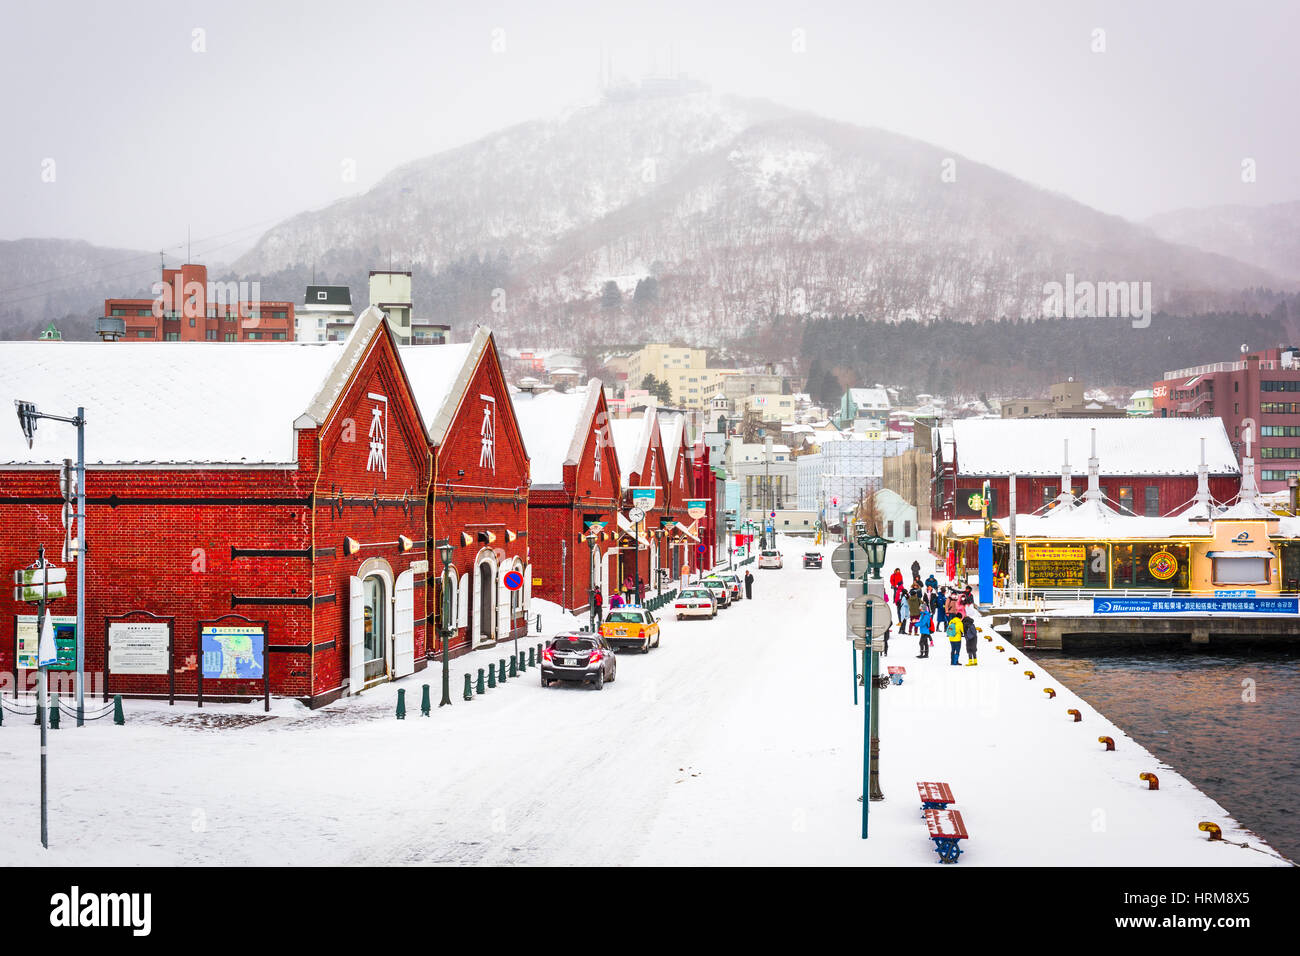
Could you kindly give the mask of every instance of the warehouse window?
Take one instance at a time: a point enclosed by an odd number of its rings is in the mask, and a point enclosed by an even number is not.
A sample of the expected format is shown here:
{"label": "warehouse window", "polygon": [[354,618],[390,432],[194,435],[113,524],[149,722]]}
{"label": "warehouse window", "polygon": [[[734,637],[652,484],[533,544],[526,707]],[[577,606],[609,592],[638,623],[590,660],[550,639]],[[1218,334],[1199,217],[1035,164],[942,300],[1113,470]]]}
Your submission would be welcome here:
{"label": "warehouse window", "polygon": [[1147,485],[1144,490],[1144,515],[1148,517],[1160,517],[1159,500],[1159,488],[1155,485]]}

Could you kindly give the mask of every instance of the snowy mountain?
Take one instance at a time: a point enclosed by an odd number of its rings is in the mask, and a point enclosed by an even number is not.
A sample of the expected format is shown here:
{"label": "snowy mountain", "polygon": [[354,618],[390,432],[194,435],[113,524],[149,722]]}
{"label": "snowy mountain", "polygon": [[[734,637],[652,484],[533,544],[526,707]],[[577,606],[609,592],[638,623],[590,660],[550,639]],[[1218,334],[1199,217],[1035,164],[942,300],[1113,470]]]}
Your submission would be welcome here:
{"label": "snowy mountain", "polygon": [[68,336],[85,338],[91,335],[95,319],[106,297],[147,293],[150,284],[158,278],[159,254],[97,246],[78,240],[54,239],[24,239],[0,242],[0,338],[31,338],[51,320]]}
{"label": "snowy mountain", "polygon": [[1300,280],[1300,201],[1260,206],[1228,205],[1196,209],[1185,209],[1152,217],[1146,222],[1161,238],[1227,256],[1254,265],[1290,280]]}
{"label": "snowy mountain", "polygon": [[[1073,274],[1082,281],[1152,281],[1157,308],[1204,308],[1235,304],[1235,290],[1279,284],[1266,270],[1161,240],[1149,230],[917,140],[784,109],[771,103],[696,93],[682,96],[612,99],[549,121],[528,123],[399,168],[362,196],[295,217],[273,228],[234,267],[239,274],[267,276],[311,269],[340,274],[393,265],[415,271],[417,306],[422,284],[469,257],[506,265],[505,296],[484,287],[458,299],[453,324],[481,321],[508,332],[526,325],[532,339],[575,342],[597,333],[610,342],[667,334],[700,341],[741,334],[753,320],[775,313],[856,312],[888,318],[943,316],[972,321],[1004,315],[1040,315],[1044,284]],[[656,296],[631,305],[628,293],[646,276],[656,277]],[[607,281],[617,282],[622,299],[601,297]],[[943,181],[946,160],[954,161],[955,181]]]}

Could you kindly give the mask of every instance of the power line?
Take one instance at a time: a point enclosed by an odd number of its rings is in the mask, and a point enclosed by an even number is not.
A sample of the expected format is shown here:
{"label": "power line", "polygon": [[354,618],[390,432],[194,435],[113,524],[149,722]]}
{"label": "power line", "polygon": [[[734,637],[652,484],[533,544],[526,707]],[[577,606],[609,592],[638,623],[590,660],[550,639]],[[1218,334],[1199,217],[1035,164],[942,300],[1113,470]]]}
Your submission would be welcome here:
{"label": "power line", "polygon": [[[10,293],[45,284],[58,282],[79,276],[108,269],[144,258],[152,258],[158,252],[150,251],[118,260],[60,275],[32,281],[0,290],[0,297],[4,297],[10,302],[26,301],[32,298],[36,298],[49,293],[41,293],[21,299],[7,299]],[[260,228],[271,222],[279,221],[284,217],[274,217],[203,238],[197,241],[201,243]],[[189,246],[189,238],[160,247],[167,252]],[[102,281],[112,281],[117,278],[126,278],[143,270],[135,270],[123,276],[105,277]],[[211,252],[232,244],[239,240],[232,240],[207,252]]]}

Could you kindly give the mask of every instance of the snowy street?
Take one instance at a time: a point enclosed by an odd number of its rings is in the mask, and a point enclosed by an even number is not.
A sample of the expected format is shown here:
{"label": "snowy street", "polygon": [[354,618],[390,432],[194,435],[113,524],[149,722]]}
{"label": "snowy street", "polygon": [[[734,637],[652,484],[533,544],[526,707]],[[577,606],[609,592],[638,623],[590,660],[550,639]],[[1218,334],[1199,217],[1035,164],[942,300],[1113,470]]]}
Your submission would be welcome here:
{"label": "snowy street", "polygon": [[[1278,864],[1272,853],[1206,842],[1199,820],[1219,822],[1227,839],[1263,846],[1235,828],[1227,814],[1058,684],[1056,700],[1045,699],[1051,676],[1023,656],[1016,666],[981,638],[979,667],[950,667],[941,636],[928,660],[918,660],[914,637],[894,637],[883,663],[907,667],[906,683],[882,690],[881,760],[884,801],[871,806],[871,840],[859,839],[863,711],[852,704],[850,644],[843,637],[843,594],[831,569],[803,570],[799,558],[807,542],[783,540],[784,570],[755,570],[754,595],[709,621],[673,621],[665,608],[660,649],[618,655],[617,680],[600,691],[575,685],[541,687],[536,669],[468,703],[460,699],[464,672],[498,661],[508,649],[482,651],[451,662],[454,706],[420,716],[420,685],[428,681],[439,698],[440,665],[313,713],[290,701],[275,701],[269,720],[258,705],[193,706],[127,700],[127,727],[102,722],[50,732],[50,851],[39,849],[37,727],[9,714],[0,728],[0,786],[6,809],[0,864],[118,865],[123,864],[785,864],[936,865],[936,856],[918,811],[916,780],[950,782],[970,833],[960,865]],[[925,575],[934,564],[924,551],[901,547],[890,551],[885,572],[920,557]],[[406,689],[407,718],[393,719],[397,687]],[[1158,770],[1162,787],[1151,793],[1137,775]],[[1114,736],[1118,750],[1107,754],[1096,740],[1101,733]],[[1069,706],[1083,711],[1080,725],[1065,716]],[[556,629],[543,615],[544,636]]]}

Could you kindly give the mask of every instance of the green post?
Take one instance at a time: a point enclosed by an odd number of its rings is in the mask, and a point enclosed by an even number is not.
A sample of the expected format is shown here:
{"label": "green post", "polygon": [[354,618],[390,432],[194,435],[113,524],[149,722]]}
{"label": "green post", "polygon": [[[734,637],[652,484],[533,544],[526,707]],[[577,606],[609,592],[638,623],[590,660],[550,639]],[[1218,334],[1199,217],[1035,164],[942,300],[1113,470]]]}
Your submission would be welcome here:
{"label": "green post", "polygon": [[538,643],[536,646],[537,654],[539,661],[540,661],[544,646],[543,643]]}
{"label": "green post", "polygon": [[37,725],[43,725],[43,720],[45,707],[42,703],[38,702],[36,708],[35,719],[34,723]]}
{"label": "green post", "polygon": [[473,691],[471,675],[467,672],[464,676],[464,686],[463,699],[470,702],[473,698]]}
{"label": "green post", "polygon": [[399,721],[404,719],[406,714],[405,697],[405,688],[399,688],[397,694],[396,717]]}
{"label": "green post", "polygon": [[125,722],[122,698],[120,694],[114,696],[114,724],[120,726],[124,726]]}
{"label": "green post", "polygon": [[496,668],[490,665],[487,669],[487,688],[494,688],[497,686],[496,673]]}
{"label": "green post", "polygon": [[476,694],[483,695],[485,692],[485,676],[483,668],[479,668],[477,674]]}
{"label": "green post", "polygon": [[60,716],[59,699],[57,694],[53,696],[50,709],[50,718],[49,725],[50,729],[60,729]]}
{"label": "green post", "polygon": [[498,682],[503,684],[507,681],[506,664],[505,659],[499,659]]}
{"label": "green post", "polygon": [[431,694],[430,685],[426,683],[422,685],[421,715],[426,717],[430,715],[431,711]]}
{"label": "green post", "polygon": [[517,658],[512,654],[509,659],[509,677],[514,678],[519,676],[517,668]]}
{"label": "green post", "polygon": [[531,668],[531,666],[536,666],[535,649],[530,647],[528,651],[528,664]]}
{"label": "green post", "polygon": [[518,652],[519,669],[521,674],[526,672],[527,666],[526,656],[523,651]]}

